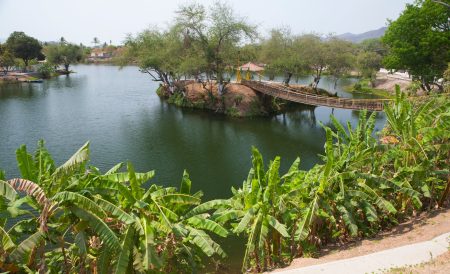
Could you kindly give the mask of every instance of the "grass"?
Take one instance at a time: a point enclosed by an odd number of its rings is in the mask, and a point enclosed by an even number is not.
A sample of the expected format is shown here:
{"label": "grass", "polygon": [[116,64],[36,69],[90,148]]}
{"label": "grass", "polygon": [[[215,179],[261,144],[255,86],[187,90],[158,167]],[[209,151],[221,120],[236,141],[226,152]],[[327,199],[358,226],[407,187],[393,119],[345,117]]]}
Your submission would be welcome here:
{"label": "grass", "polygon": [[369,79],[362,79],[353,85],[348,86],[344,87],[344,90],[348,92],[354,93],[367,94],[371,94],[384,98],[390,99],[394,98],[393,94],[392,94],[388,91],[371,87]]}
{"label": "grass", "polygon": [[234,118],[240,117],[240,115],[239,110],[235,107],[234,106],[230,107],[228,110],[227,108],[226,114],[232,117],[236,117]]}

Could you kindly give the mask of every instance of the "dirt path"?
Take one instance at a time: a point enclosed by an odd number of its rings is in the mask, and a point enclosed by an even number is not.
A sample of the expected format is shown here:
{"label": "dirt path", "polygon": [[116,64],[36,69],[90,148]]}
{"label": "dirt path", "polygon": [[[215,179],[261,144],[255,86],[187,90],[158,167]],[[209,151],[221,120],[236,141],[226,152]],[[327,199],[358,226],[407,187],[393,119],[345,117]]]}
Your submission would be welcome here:
{"label": "dirt path", "polygon": [[450,209],[442,209],[428,213],[424,213],[417,217],[411,219],[395,227],[389,231],[383,232],[374,238],[361,240],[348,243],[343,246],[338,244],[327,246],[321,249],[320,254],[318,258],[299,258],[294,260],[289,267],[279,269],[275,271],[287,270],[296,268],[325,263],[337,260],[355,257],[410,244],[420,242],[431,240],[435,237],[445,233],[450,232]]}

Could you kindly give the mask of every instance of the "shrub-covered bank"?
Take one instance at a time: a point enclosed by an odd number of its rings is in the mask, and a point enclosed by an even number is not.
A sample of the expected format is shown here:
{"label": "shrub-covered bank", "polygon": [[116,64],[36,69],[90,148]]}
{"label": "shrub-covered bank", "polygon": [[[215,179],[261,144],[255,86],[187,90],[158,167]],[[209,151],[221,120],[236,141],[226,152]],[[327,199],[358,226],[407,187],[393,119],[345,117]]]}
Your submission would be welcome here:
{"label": "shrub-covered bank", "polygon": [[[172,88],[166,85],[160,85],[156,92],[161,98],[165,99],[169,103],[182,107],[200,109],[212,111],[216,113],[223,114],[234,117],[242,117],[265,116],[283,112],[297,104],[278,98],[276,98],[259,93],[248,87],[237,83],[228,83],[223,86],[222,92],[218,92],[218,85],[214,81],[199,83],[191,80],[189,81],[176,81]],[[324,89],[316,89],[306,86],[295,85],[294,87],[313,94],[319,93],[323,95],[330,96]]]}
{"label": "shrub-covered bank", "polygon": [[189,273],[197,271],[211,260],[226,258],[226,254],[216,240],[234,234],[245,235],[246,241],[242,271],[259,272],[289,263],[294,257],[310,255],[327,242],[340,241],[372,235],[418,212],[445,205],[448,201],[450,190],[449,166],[450,104],[447,99],[435,98],[413,104],[398,91],[394,105],[386,106],[387,124],[378,140],[373,137],[374,115],[361,112],[359,124],[354,128],[342,125],[334,118],[332,127],[323,126],[326,133],[323,162],[308,170],[299,169],[300,158],[296,160],[286,174],[279,174],[280,158],[276,157],[266,165],[257,149],[252,148],[252,167],[241,188],[232,189],[230,199],[201,201],[202,192],[192,193],[189,175],[184,172],[179,188],[157,186],[143,187],[154,175],[154,171],[137,173],[131,163],[120,163],[104,173],[89,164],[89,145],[85,145],[63,164],[58,167],[41,141],[35,153],[31,155],[23,145],[16,152],[21,178],[6,179],[4,174],[0,172],[0,241],[0,269],[12,272],[34,271],[56,273]]}

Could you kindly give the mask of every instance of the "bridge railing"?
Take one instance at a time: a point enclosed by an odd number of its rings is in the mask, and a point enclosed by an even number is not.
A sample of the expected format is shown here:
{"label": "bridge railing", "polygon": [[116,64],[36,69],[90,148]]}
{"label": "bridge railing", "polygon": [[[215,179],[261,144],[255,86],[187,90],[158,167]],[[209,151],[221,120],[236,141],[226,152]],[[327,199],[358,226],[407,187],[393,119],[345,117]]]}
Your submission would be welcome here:
{"label": "bridge railing", "polygon": [[286,100],[305,104],[350,109],[366,109],[376,111],[382,111],[384,107],[384,104],[391,101],[390,99],[363,99],[341,98],[330,97],[308,93],[300,91],[293,91],[287,87],[264,82],[248,81],[243,80],[242,83],[243,84],[265,94],[275,97],[278,97]]}

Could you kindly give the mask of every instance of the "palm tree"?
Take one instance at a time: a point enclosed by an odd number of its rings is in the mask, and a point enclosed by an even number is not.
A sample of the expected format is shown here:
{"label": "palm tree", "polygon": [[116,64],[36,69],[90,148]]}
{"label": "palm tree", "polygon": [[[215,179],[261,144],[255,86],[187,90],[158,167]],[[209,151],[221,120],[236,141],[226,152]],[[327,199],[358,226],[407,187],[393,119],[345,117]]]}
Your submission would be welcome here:
{"label": "palm tree", "polygon": [[94,45],[94,47],[97,47],[97,44],[101,43],[100,42],[98,38],[96,37],[94,37],[92,42]]}

